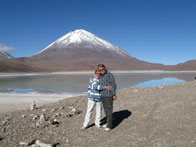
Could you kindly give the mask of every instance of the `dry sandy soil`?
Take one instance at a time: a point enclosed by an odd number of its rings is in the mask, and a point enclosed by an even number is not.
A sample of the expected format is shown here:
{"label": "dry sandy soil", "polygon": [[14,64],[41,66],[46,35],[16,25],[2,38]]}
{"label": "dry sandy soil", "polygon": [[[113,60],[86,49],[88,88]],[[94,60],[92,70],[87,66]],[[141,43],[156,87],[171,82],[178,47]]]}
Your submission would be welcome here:
{"label": "dry sandy soil", "polygon": [[[117,91],[118,99],[114,103],[114,111],[113,115],[114,121],[114,127],[110,132],[106,132],[101,128],[96,128],[93,123],[94,117],[92,119],[90,127],[85,130],[80,129],[83,123],[86,109],[87,97],[83,96],[62,100],[39,107],[35,110],[25,109],[27,110],[19,110],[14,112],[6,113],[0,115],[0,146],[5,147],[26,146],[28,145],[19,145],[22,144],[29,144],[28,146],[32,146],[38,140],[44,143],[59,147],[71,146],[82,147],[80,146],[88,147],[97,146],[104,147],[108,146],[147,147],[195,147],[196,145],[196,82],[191,82],[189,83],[158,87],[148,88],[130,88]],[[39,121],[41,114],[45,114],[46,121]]]}

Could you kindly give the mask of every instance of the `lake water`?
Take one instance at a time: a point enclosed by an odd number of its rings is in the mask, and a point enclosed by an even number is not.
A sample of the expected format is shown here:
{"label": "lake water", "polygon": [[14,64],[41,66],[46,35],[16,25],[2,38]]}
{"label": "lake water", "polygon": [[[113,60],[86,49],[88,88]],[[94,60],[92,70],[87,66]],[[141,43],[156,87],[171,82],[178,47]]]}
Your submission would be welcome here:
{"label": "lake water", "polygon": [[[9,93],[66,93],[77,94],[86,92],[87,90],[89,78],[93,74],[38,74],[36,75],[25,75],[5,76],[1,75],[0,78],[0,92]],[[135,86],[140,88],[147,87],[159,86],[165,84],[163,85],[168,85],[178,83],[193,81],[196,76],[196,72],[191,73],[189,72],[179,72],[181,73],[173,72],[163,72],[165,73],[157,72],[152,72],[154,73],[146,72],[130,72],[128,73],[114,73],[118,89],[118,90],[121,89]]]}

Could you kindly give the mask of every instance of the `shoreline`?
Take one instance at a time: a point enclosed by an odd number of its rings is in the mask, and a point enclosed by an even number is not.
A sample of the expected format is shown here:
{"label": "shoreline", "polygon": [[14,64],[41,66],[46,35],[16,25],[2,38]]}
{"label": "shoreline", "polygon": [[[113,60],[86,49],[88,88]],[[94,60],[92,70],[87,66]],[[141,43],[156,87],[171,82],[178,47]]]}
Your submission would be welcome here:
{"label": "shoreline", "polygon": [[31,105],[34,100],[36,104],[39,108],[40,107],[47,104],[60,101],[61,100],[67,99],[79,96],[83,96],[87,94],[51,94],[29,93],[0,93],[0,114],[5,113],[10,113],[17,110],[24,110],[30,108]]}
{"label": "shoreline", "polygon": [[[6,73],[0,72],[0,77],[7,76],[28,76],[45,75],[71,75],[69,74],[73,75],[88,74],[92,74],[95,72],[93,71],[67,71],[63,72],[30,72],[32,73],[28,72],[23,72],[19,73],[21,72]],[[141,70],[143,71],[135,70],[127,70],[123,71],[122,69],[122,71],[114,70],[115,71],[110,71],[115,74],[122,73],[157,73],[155,72],[160,73],[196,73],[196,71],[170,71],[154,70]]]}
{"label": "shoreline", "polygon": [[[48,104],[60,101],[61,100],[68,99],[81,96],[87,96],[87,93],[81,92],[83,93],[74,93],[76,94],[70,93],[6,93],[0,92],[0,114],[5,113],[5,112],[8,113],[12,112],[16,110],[24,110],[29,108],[33,101],[35,101],[38,106],[40,107],[46,104]],[[160,84],[159,86],[147,87],[142,88],[136,87],[135,86],[121,89],[120,88],[117,92],[124,90],[135,89],[155,88],[159,88],[162,87]],[[164,85],[167,86],[174,86],[180,84],[185,84],[190,82],[186,82],[184,83],[179,83],[168,85]]]}

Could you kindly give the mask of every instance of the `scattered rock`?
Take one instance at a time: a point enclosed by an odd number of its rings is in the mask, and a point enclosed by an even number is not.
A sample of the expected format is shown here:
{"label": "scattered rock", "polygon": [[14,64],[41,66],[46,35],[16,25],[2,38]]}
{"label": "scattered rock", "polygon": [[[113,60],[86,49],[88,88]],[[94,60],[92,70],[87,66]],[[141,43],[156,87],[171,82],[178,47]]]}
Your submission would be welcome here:
{"label": "scattered rock", "polygon": [[55,112],[57,109],[56,110],[55,108],[51,110],[51,112]]}
{"label": "scattered rock", "polygon": [[39,116],[35,115],[34,115],[32,119],[34,120],[38,119]]}
{"label": "scattered rock", "polygon": [[39,145],[35,144],[34,144],[30,147],[41,147]]}
{"label": "scattered rock", "polygon": [[83,112],[79,110],[78,110],[77,110],[73,113],[75,114],[79,114]]}
{"label": "scattered rock", "polygon": [[37,127],[43,127],[41,128],[48,126],[48,123],[46,119],[45,114],[41,114],[40,118],[36,124]]}
{"label": "scattered rock", "polygon": [[74,112],[76,111],[76,108],[72,108],[71,111]]}
{"label": "scattered rock", "polygon": [[69,118],[73,116],[74,115],[69,113],[65,115],[68,119]]}
{"label": "scattered rock", "polygon": [[60,109],[64,109],[63,105],[62,107],[58,108]]}
{"label": "scattered rock", "polygon": [[31,110],[35,110],[36,109],[36,105],[35,101],[32,101],[32,103],[30,107]]}
{"label": "scattered rock", "polygon": [[7,130],[4,128],[3,127],[1,131],[4,132]]}
{"label": "scattered rock", "polygon": [[36,141],[34,140],[27,140],[19,142],[20,145],[27,146],[31,145]]}
{"label": "scattered rock", "polygon": [[20,116],[23,118],[25,118],[27,116],[23,114],[23,115]]}
{"label": "scattered rock", "polygon": [[139,91],[137,89],[133,89],[133,92],[137,93]]}
{"label": "scattered rock", "polygon": [[46,120],[45,114],[41,114],[40,119],[40,121],[45,122],[43,121],[47,121]]}
{"label": "scattered rock", "polygon": [[160,86],[159,85],[159,89],[162,89],[164,87]]}
{"label": "scattered rock", "polygon": [[6,116],[5,121],[10,121],[11,119],[11,117],[7,117]]}
{"label": "scattered rock", "polygon": [[44,108],[46,109],[42,109],[43,112],[47,111],[49,109]]}
{"label": "scattered rock", "polygon": [[60,121],[56,119],[52,119],[48,122],[50,122],[50,124],[55,125],[59,125],[60,123]]}
{"label": "scattered rock", "polygon": [[55,120],[54,118],[53,123],[58,124],[60,124],[60,121],[56,119]]}
{"label": "scattered rock", "polygon": [[70,140],[68,139],[66,139],[65,142],[70,145]]}
{"label": "scattered rock", "polygon": [[61,113],[56,113],[54,114],[58,117],[61,116]]}
{"label": "scattered rock", "polygon": [[47,144],[40,141],[41,140],[37,140],[36,139],[35,144],[41,147],[52,147],[52,145],[51,144]]}
{"label": "scattered rock", "polygon": [[72,107],[68,107],[71,109],[71,113],[72,115],[75,114],[80,114],[82,111],[79,110],[71,106]]}
{"label": "scattered rock", "polygon": [[5,125],[7,124],[7,121],[2,121],[2,124]]}

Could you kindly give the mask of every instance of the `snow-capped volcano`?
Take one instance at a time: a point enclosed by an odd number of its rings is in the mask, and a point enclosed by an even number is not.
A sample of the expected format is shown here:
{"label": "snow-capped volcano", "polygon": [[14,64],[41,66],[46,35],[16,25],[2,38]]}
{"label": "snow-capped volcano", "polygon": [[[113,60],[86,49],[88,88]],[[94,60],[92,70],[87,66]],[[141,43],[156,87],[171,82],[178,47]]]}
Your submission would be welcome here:
{"label": "snow-capped volcano", "polygon": [[78,47],[85,48],[89,48],[93,50],[102,51],[106,50],[105,49],[109,51],[112,51],[119,54],[120,55],[125,56],[129,56],[129,54],[123,50],[118,47],[91,33],[85,30],[81,29],[70,32],[69,32],[69,33],[63,36],[54,42],[52,43],[44,49],[38,53],[37,54],[41,53],[52,47],[54,47],[60,49],[76,47],[76,45],[78,49]]}
{"label": "snow-capped volcano", "polygon": [[[134,70],[147,69],[151,68],[152,64],[147,62],[142,61],[130,56],[127,52],[105,40],[87,31],[81,29],[77,30],[68,33],[61,37],[39,52],[31,56],[18,59],[19,63],[20,62],[26,63],[34,67],[41,69],[49,70],[54,71],[71,71],[75,70],[79,71],[83,70],[93,70],[97,68],[97,65],[101,63],[106,65],[109,69],[116,70]],[[153,68],[159,66],[161,65],[153,65]]]}

